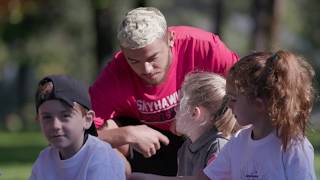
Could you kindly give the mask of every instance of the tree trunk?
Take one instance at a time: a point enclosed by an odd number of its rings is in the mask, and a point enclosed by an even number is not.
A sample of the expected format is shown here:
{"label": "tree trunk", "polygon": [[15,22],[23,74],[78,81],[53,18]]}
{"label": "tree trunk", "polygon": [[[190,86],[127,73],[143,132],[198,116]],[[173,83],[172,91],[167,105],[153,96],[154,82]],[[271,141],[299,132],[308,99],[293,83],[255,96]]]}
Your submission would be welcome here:
{"label": "tree trunk", "polygon": [[91,0],[94,14],[94,23],[96,35],[96,62],[98,70],[100,70],[104,64],[108,59],[106,59],[109,55],[113,53],[113,37],[115,36],[115,32],[113,32],[113,28],[114,24],[113,20],[112,15],[111,7],[100,8],[95,6],[95,0]]}
{"label": "tree trunk", "polygon": [[[111,60],[110,59],[106,59],[109,55],[113,53],[113,42],[117,32],[113,32],[114,26],[118,26],[114,21],[112,17],[113,17],[112,7],[110,5],[108,6],[104,6],[104,8],[100,7],[97,7],[96,2],[95,0],[91,0],[92,5],[94,14],[94,19],[96,34],[96,51],[97,69],[100,70],[107,60]],[[141,7],[146,6],[146,0],[136,0],[135,2],[135,6],[137,7]]]}
{"label": "tree trunk", "polygon": [[224,1],[222,0],[214,0],[213,3],[213,12],[212,16],[214,20],[215,23],[214,26],[213,32],[218,35],[221,36],[222,30],[223,17],[224,5]]}
{"label": "tree trunk", "polygon": [[31,68],[30,64],[26,63],[21,63],[19,66],[18,72],[17,75],[17,98],[17,106],[19,110],[18,113],[19,116],[22,124],[22,128],[24,129],[27,127],[28,121],[26,113],[25,115],[23,109],[26,105],[28,102],[28,97],[30,97],[31,91],[31,89],[29,85],[33,83],[30,82],[31,74]]}
{"label": "tree trunk", "polygon": [[280,15],[283,0],[254,0],[252,10],[252,14],[254,21],[254,27],[253,32],[252,45],[253,49],[257,50],[258,51],[267,51],[276,49],[277,45],[278,26],[281,13]]}
{"label": "tree trunk", "polygon": [[146,0],[136,0],[135,4],[137,8],[138,7],[145,7],[147,4]]}

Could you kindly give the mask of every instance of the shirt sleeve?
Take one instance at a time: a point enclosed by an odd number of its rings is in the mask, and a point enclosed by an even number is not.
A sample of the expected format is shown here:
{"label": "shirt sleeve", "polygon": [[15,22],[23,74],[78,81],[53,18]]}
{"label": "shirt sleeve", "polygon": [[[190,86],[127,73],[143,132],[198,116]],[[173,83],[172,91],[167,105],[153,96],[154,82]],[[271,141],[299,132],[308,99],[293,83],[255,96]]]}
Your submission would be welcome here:
{"label": "shirt sleeve", "polygon": [[[212,70],[217,71],[214,73],[217,73],[225,77],[226,77],[231,67],[239,60],[239,56],[234,52],[229,49],[220,39],[217,35],[212,34],[212,38],[210,42],[210,46],[211,48],[208,52],[208,53],[212,53],[211,58],[212,56],[211,62],[212,60]],[[210,57],[210,55],[207,56]]]}
{"label": "shirt sleeve", "polygon": [[36,160],[33,164],[32,167],[31,176],[30,174],[29,180],[39,180],[43,178],[41,178],[42,174],[41,174],[43,171],[43,165],[42,167],[43,163],[42,164],[43,160],[43,156],[44,158],[43,154],[45,153],[45,150],[42,150],[38,156]]}
{"label": "shirt sleeve", "polygon": [[37,175],[36,171],[37,167],[36,166],[38,165],[34,164],[32,169],[31,176],[30,174],[29,180],[37,180]]}
{"label": "shirt sleeve", "polygon": [[213,143],[212,143],[208,152],[207,158],[206,159],[207,165],[209,164],[217,158],[218,154],[224,146],[228,141],[228,140],[221,138],[217,138],[217,140]]}
{"label": "shirt sleeve", "polygon": [[314,151],[312,146],[310,142],[305,138],[302,142],[298,141],[293,144],[291,144],[286,152],[284,152],[283,159],[284,166],[287,179],[294,180],[307,179],[312,180],[316,180],[314,165]]}
{"label": "shirt sleeve", "polygon": [[102,157],[98,157],[98,159],[94,159],[98,162],[94,164],[94,165],[90,167],[88,171],[87,177],[86,179],[102,180],[109,179],[125,180],[126,179],[125,174],[125,166],[124,162],[114,150],[110,148],[108,152],[105,152],[100,156],[104,156]]}
{"label": "shirt sleeve", "polygon": [[209,162],[209,163],[205,168],[203,171],[205,175],[206,175],[211,179],[216,179],[231,180],[231,164],[230,155],[231,145],[231,141],[228,143],[227,143],[213,162]]}
{"label": "shirt sleeve", "polygon": [[101,127],[105,124],[105,120],[112,119],[115,113],[115,109],[114,105],[115,105],[117,101],[116,97],[120,97],[116,94],[117,92],[116,87],[116,83],[113,76],[114,76],[110,71],[108,67],[106,67],[101,74],[94,83],[89,89],[89,93],[91,100],[92,108],[95,112],[96,116],[94,119],[94,122],[97,128]]}

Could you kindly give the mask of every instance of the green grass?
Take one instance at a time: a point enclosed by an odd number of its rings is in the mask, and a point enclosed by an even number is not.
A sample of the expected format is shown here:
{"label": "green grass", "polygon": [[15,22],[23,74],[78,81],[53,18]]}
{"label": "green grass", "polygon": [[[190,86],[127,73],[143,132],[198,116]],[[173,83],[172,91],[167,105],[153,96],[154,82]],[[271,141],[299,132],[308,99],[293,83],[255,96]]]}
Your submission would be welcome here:
{"label": "green grass", "polygon": [[[47,144],[46,140],[42,136],[40,132],[25,132],[21,133],[0,133],[0,179],[11,180],[23,180],[27,179],[30,175],[33,163],[37,157],[39,153]],[[320,177],[320,131],[309,131],[308,134],[309,139],[315,148],[315,168],[317,177]]]}
{"label": "green grass", "polygon": [[315,168],[316,174],[319,179],[320,175],[320,153],[316,153],[315,156]]}
{"label": "green grass", "polygon": [[320,129],[316,129],[312,130],[309,130],[307,134],[308,138],[314,147],[315,153],[314,162],[315,160],[315,169],[317,177],[320,178]]}
{"label": "green grass", "polygon": [[45,147],[47,143],[46,141],[39,132],[27,132],[22,133],[0,133],[0,179],[13,180],[25,180],[30,176],[32,165],[41,150]]}
{"label": "green grass", "polygon": [[0,179],[13,180],[24,180],[29,178],[31,170],[32,166],[32,163],[11,163],[3,165],[2,166],[2,162],[0,166],[1,168],[1,174]]}

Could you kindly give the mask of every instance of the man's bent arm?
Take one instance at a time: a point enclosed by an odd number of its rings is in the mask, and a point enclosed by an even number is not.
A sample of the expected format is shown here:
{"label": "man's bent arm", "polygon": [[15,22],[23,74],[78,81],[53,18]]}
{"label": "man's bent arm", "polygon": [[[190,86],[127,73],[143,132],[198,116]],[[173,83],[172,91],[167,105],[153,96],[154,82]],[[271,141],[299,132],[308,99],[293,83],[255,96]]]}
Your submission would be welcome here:
{"label": "man's bent arm", "polygon": [[[166,136],[159,132],[145,125],[130,126],[118,127],[114,120],[106,120],[107,124],[102,128],[98,129],[98,134],[99,138],[111,144],[114,148],[118,148],[123,154],[127,156],[129,149],[128,144],[131,144],[133,148],[142,154],[146,157],[150,157],[156,153],[156,151],[160,149],[161,143],[165,145],[169,145],[169,140]],[[120,146],[126,145],[124,148]]]}
{"label": "man's bent arm", "polygon": [[98,137],[102,140],[107,142],[111,144],[113,148],[117,148],[120,146],[125,145],[131,143],[130,140],[131,139],[130,137],[128,128],[131,128],[128,126],[120,127],[116,124],[114,120],[110,119],[106,121],[106,125],[101,128],[98,129]]}

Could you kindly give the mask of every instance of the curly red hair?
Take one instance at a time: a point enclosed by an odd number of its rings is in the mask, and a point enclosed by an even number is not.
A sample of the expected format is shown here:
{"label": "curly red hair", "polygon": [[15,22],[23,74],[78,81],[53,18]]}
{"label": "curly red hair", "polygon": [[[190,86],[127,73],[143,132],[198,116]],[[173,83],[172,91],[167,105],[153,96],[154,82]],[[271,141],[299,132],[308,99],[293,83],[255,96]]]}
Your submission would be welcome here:
{"label": "curly red hair", "polygon": [[310,64],[303,58],[287,51],[280,50],[274,54],[271,53],[261,52],[254,53],[244,57],[232,67],[227,78],[227,91],[233,94],[242,94],[246,96],[250,99],[258,98],[262,98],[266,100],[268,107],[267,111],[271,121],[272,125],[276,130],[278,136],[281,140],[285,151],[292,138],[293,139],[300,138],[305,136],[305,132],[314,100],[314,94],[313,81],[315,73]]}

